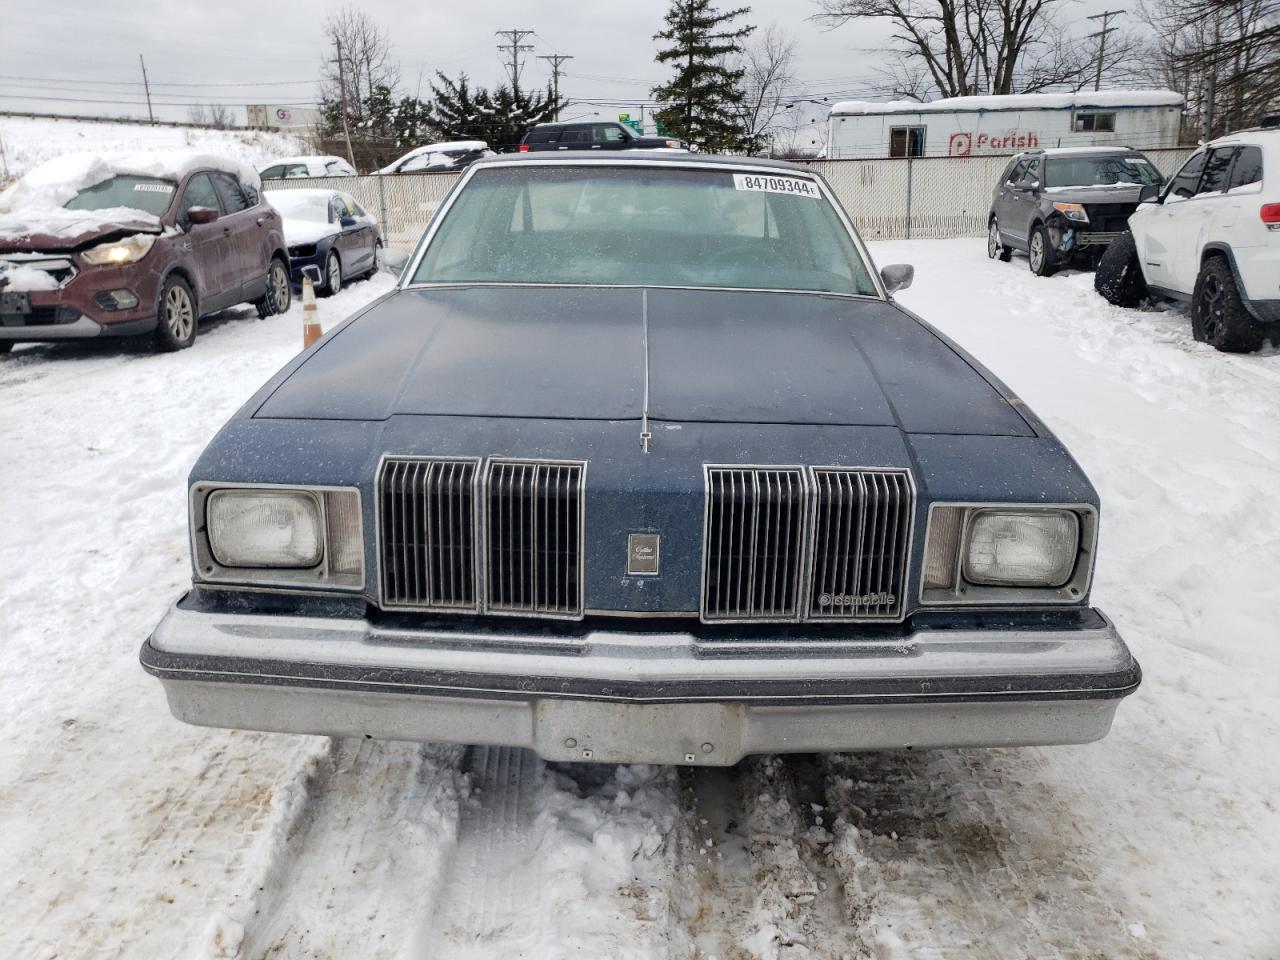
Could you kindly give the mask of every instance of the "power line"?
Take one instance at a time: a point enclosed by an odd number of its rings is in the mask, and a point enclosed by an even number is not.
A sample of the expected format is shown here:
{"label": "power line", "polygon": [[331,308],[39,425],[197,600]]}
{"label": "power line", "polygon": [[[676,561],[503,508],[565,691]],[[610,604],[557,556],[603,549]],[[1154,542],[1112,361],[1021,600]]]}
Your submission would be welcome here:
{"label": "power line", "polygon": [[[315,77],[305,80],[275,81],[252,81],[218,82],[210,81],[182,82],[150,81],[150,87],[180,87],[184,88],[203,87],[253,87],[307,85],[314,85],[317,81]],[[0,80],[47,83],[80,86],[123,86],[142,87],[143,83],[139,81],[107,80],[96,78],[61,78],[18,75],[0,75]]]}

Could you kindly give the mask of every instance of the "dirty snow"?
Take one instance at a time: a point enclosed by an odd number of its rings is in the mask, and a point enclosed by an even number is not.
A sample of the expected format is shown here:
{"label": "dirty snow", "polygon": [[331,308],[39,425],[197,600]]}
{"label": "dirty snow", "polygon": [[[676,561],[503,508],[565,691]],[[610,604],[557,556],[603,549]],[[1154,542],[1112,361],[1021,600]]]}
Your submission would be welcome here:
{"label": "dirty snow", "polygon": [[[484,957],[739,960],[875,957],[879,960],[1066,960],[1273,960],[1280,952],[1280,649],[1274,603],[1280,564],[1280,513],[1271,506],[1280,476],[1280,351],[1230,358],[1192,342],[1181,311],[1118,311],[1095,297],[1087,273],[1034,278],[1022,260],[991,262],[980,239],[871,244],[878,263],[914,262],[917,281],[901,298],[985,361],[1061,435],[1101,490],[1104,509],[1095,602],[1113,617],[1145,667],[1145,685],[1121,706],[1112,736],[1092,746],[749,759],[734,770],[552,765],[519,750],[454,748],[192,729],[169,718],[160,686],[137,667],[136,648],[189,578],[183,480],[204,442],[251,392],[301,347],[301,309],[262,321],[243,308],[206,323],[193,349],[160,357],[128,344],[22,346],[0,361],[0,515],[4,668],[0,678],[0,874],[6,881],[0,957],[98,958]],[[383,275],[318,304],[326,329],[392,283]]]}

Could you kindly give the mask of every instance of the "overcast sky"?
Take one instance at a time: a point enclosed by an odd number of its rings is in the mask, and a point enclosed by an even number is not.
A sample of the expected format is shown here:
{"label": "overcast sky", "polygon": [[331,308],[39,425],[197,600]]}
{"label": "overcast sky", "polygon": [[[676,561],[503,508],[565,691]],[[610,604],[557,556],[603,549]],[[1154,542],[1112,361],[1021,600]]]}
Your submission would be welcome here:
{"label": "overcast sky", "polygon": [[[121,0],[49,0],[42,7],[25,0],[0,0],[0,110],[146,116],[138,57],[144,54],[158,118],[185,120],[190,102],[314,104],[322,59],[333,55],[323,39],[323,16],[343,6],[341,2],[275,3],[251,0],[125,2]],[[424,95],[436,69],[453,76],[464,70],[475,83],[488,86],[505,78],[494,31],[516,28],[536,31],[521,83],[545,85],[551,73],[539,54],[569,54],[576,58],[565,64],[561,93],[573,99],[611,102],[573,107],[564,117],[597,112],[612,116],[629,110],[634,116],[651,88],[670,72],[653,60],[667,0],[619,2],[476,0],[418,3],[401,0],[362,0],[358,7],[389,31],[407,93],[415,92],[421,75]],[[778,25],[796,40],[800,96],[877,99],[874,69],[886,44],[887,26],[873,23],[828,30],[808,18],[818,9],[814,0],[756,0],[744,22]],[[1091,13],[1106,0],[1078,0],[1065,6],[1073,18]],[[826,114],[820,105],[801,105],[809,118]]]}

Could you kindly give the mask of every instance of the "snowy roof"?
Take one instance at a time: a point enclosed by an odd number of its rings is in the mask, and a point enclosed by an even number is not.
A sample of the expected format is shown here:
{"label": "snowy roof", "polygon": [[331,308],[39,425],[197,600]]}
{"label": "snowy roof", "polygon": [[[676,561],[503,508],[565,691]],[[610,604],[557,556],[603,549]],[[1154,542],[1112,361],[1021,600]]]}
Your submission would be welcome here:
{"label": "snowy roof", "polygon": [[234,159],[189,151],[155,151],[147,153],[119,154],[72,153],[57,157],[36,167],[0,194],[0,212],[31,208],[60,208],[82,190],[118,175],[131,175],[176,181],[196,169],[222,170],[238,177],[242,183],[260,189],[260,178],[253,168]]}
{"label": "snowy roof", "polygon": [[401,156],[399,160],[432,152],[437,152],[449,150],[484,150],[489,148],[486,141],[473,140],[475,141],[457,141],[433,143],[412,150]]}
{"label": "snowy roof", "polygon": [[286,164],[309,164],[314,163],[322,166],[336,162],[348,167],[350,166],[347,160],[341,157],[333,155],[300,155],[273,159],[268,162],[260,164],[259,172],[275,166]]}
{"label": "snowy roof", "polygon": [[925,103],[913,101],[892,101],[880,103],[864,101],[843,101],[835,103],[830,110],[830,116],[933,113],[938,112],[961,112],[1065,109],[1095,107],[1181,107],[1185,101],[1182,95],[1168,90],[1112,90],[1054,94],[1050,93],[958,97],[941,99]]}

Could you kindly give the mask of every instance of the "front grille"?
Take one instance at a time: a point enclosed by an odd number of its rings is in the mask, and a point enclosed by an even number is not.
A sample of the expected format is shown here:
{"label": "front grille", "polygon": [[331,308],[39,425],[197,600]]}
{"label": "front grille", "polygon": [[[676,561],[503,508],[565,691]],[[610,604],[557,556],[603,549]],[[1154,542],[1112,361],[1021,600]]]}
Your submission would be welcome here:
{"label": "front grille", "polygon": [[803,472],[799,467],[746,467],[707,466],[706,493],[702,614],[704,620],[794,620],[798,615],[806,493]]}
{"label": "front grille", "polygon": [[902,618],[914,507],[914,490],[908,472],[843,468],[813,468],[815,499],[812,549],[812,578],[807,614],[809,620],[896,620]]}
{"label": "front grille", "polygon": [[1109,232],[1092,231],[1079,234],[1076,243],[1078,247],[1099,246],[1107,246],[1122,234],[1118,232]]}
{"label": "front grille", "polygon": [[477,610],[475,562],[475,484],[479,460],[470,459],[387,458],[382,465],[377,486],[378,520],[383,607],[467,612]]}
{"label": "front grille", "polygon": [[485,612],[572,618],[582,616],[584,478],[585,463],[517,460],[490,460],[486,478],[485,511],[486,549]]}

